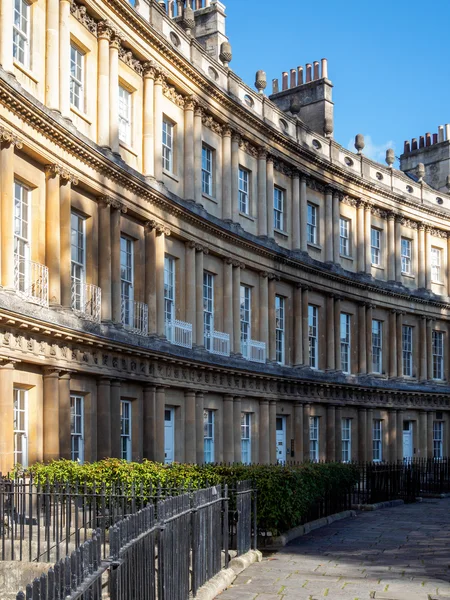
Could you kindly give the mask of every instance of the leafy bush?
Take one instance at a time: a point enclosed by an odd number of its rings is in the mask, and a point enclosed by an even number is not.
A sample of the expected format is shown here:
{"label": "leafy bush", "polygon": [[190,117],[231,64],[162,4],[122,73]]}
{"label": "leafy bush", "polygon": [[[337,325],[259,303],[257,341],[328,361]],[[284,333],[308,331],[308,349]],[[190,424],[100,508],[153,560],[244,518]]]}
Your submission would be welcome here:
{"label": "leafy bush", "polygon": [[[107,494],[122,493],[130,499],[135,495],[144,503],[158,495],[158,489],[162,488],[167,493],[180,493],[180,488],[193,490],[219,484],[226,484],[233,489],[238,481],[251,480],[258,493],[258,529],[277,533],[285,531],[304,522],[312,516],[318,516],[314,509],[325,498],[332,502],[349,493],[359,478],[359,470],[355,465],[332,463],[306,463],[299,465],[223,465],[219,464],[197,465],[188,465],[176,463],[165,465],[145,460],[140,463],[130,463],[123,460],[110,458],[99,462],[82,464],[66,460],[54,461],[48,464],[37,463],[27,470],[37,483],[51,486],[57,483],[63,483],[71,487],[76,485],[90,493],[103,490]],[[330,503],[329,510],[334,511]]]}

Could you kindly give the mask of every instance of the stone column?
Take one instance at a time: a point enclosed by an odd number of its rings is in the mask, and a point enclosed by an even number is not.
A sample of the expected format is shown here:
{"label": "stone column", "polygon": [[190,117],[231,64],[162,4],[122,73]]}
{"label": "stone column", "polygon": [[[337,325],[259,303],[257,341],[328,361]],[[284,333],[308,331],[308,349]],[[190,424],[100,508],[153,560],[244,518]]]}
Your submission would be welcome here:
{"label": "stone column", "polygon": [[241,354],[240,326],[240,264],[235,262],[233,270],[233,328],[234,350],[234,354]]}
{"label": "stone column", "polygon": [[157,462],[164,463],[165,457],[165,387],[156,387],[156,444],[155,461]]}
{"label": "stone column", "polygon": [[6,474],[12,470],[14,466],[14,407],[13,403],[14,369],[15,361],[5,358],[0,359],[0,412],[1,416],[0,423],[0,473]]}
{"label": "stone column", "polygon": [[234,421],[233,404],[233,396],[229,395],[225,395],[223,398],[223,455],[225,463],[234,463],[234,429],[233,425]]}
{"label": "stone column", "polygon": [[204,395],[203,391],[197,391],[196,394],[195,406],[196,420],[196,454],[197,464],[204,464]]}
{"label": "stone column", "polygon": [[[191,241],[185,243],[185,297],[186,317],[186,321],[192,324],[193,337],[193,341],[196,342],[196,309],[197,311],[196,302],[196,289],[197,285],[196,276],[196,253],[195,242]],[[202,324],[203,322],[203,314],[202,316]]]}
{"label": "stone column", "polygon": [[340,250],[340,204],[339,193],[335,191],[333,194],[333,245],[334,263],[341,265]]}
{"label": "stone column", "polygon": [[300,229],[301,233],[300,238],[300,246],[302,251],[307,252],[307,202],[306,177],[302,176],[300,182]]}
{"label": "stone column", "polygon": [[59,5],[59,62],[60,66],[59,81],[59,105],[61,113],[63,117],[70,117],[70,6],[71,4],[69,0],[60,0]]}
{"label": "stone column", "polygon": [[397,460],[403,460],[403,426],[404,414],[404,410],[398,410],[397,413],[397,428],[396,426],[397,432]]}
{"label": "stone column", "polygon": [[270,461],[269,427],[269,402],[265,399],[260,399],[259,404],[259,462],[262,464],[268,464]]}
{"label": "stone column", "polygon": [[203,303],[203,279],[204,271],[203,256],[204,248],[200,247],[196,251],[195,268],[196,296],[196,339],[194,340],[198,346],[204,346],[204,321],[203,310],[204,312]]}
{"label": "stone column", "polygon": [[363,303],[361,303],[358,308],[358,340],[359,374],[366,374],[368,370],[367,367],[367,332],[366,325],[367,327],[366,316],[366,305]]}
{"label": "stone column", "polygon": [[327,187],[325,190],[325,262],[333,262],[333,190]]}
{"label": "stone column", "polygon": [[111,420],[112,416],[111,395],[111,382],[109,378],[101,377],[97,382],[97,459],[101,460],[112,456],[112,441]]}
{"label": "stone column", "polygon": [[300,242],[300,173],[294,168],[292,175],[292,250],[300,249],[301,245]]}
{"label": "stone column", "polygon": [[276,424],[277,408],[277,404],[276,400],[270,400],[269,405],[269,455],[270,463],[275,464],[277,460],[276,449],[277,451],[276,442]]}
{"label": "stone column", "polygon": [[389,317],[389,377],[393,378],[397,377],[397,323],[396,325],[397,318],[397,314],[395,310],[391,310]]}
{"label": "stone column", "polygon": [[58,165],[47,165],[46,169],[46,215],[45,220],[46,232],[45,236],[46,250],[46,257],[45,261],[48,268],[48,295],[50,305],[57,306],[61,306],[61,278],[60,267],[61,263],[60,220],[60,169]]}
{"label": "stone column", "polygon": [[294,406],[294,462],[303,462],[304,458],[304,448],[303,439],[304,431],[303,414],[303,403],[297,402]]}
{"label": "stone column", "polygon": [[[366,340],[367,362],[367,372],[372,374],[373,370],[373,362],[372,339],[372,331],[373,311],[374,305],[368,304],[366,308]],[[382,366],[382,372],[384,372],[383,365]],[[383,330],[382,333],[383,336]]]}
{"label": "stone column", "polygon": [[341,300],[339,297],[335,297],[334,302],[334,320],[335,342],[335,368],[338,372],[342,369],[341,360],[340,335],[340,326],[341,304]]}
{"label": "stone column", "polygon": [[113,322],[117,324],[121,324],[121,282],[120,249],[120,237],[121,231],[120,222],[121,212],[120,208],[114,206],[110,216],[111,224],[111,253],[110,257],[111,263],[111,294],[112,316]]}
{"label": "stone column", "polygon": [[434,454],[433,441],[433,425],[435,418],[435,412],[430,410],[427,414],[427,458],[433,458]]}
{"label": "stone column", "polygon": [[116,458],[121,457],[121,385],[121,381],[116,379],[111,381],[111,456]]}
{"label": "stone column", "polygon": [[430,258],[431,246],[431,236],[430,227],[426,227],[425,232],[425,285],[426,289],[431,289],[431,262]]}
{"label": "stone column", "polygon": [[109,46],[111,35],[111,30],[107,22],[103,21],[98,24],[98,66],[97,89],[97,100],[98,104],[97,119],[97,142],[100,146],[109,147],[110,143],[109,118],[110,118],[109,107],[110,79]]}
{"label": "stone column", "polygon": [[371,275],[371,263],[372,265],[371,256],[371,246],[370,242],[371,236],[371,206],[367,203],[364,208],[364,224],[365,246],[365,272]]}
{"label": "stone column", "polygon": [[365,237],[364,214],[364,203],[362,200],[358,202],[357,209],[357,268],[358,272],[365,272],[365,243],[370,244],[370,237],[366,242]]}
{"label": "stone column", "polygon": [[0,160],[1,166],[1,175],[0,179],[1,193],[1,271],[2,287],[10,290],[14,289],[14,227],[13,223],[14,215],[14,143],[7,141],[2,143]]}
{"label": "stone column", "polygon": [[[373,457],[373,409],[367,409],[366,430],[366,460],[372,461]],[[384,460],[384,431],[385,425],[383,422],[382,431],[382,457]]]}
{"label": "stone column", "polygon": [[71,416],[70,393],[70,382],[71,380],[70,373],[67,372],[60,375],[59,380],[59,428],[60,450],[60,457],[71,460]]}
{"label": "stone column", "polygon": [[294,290],[294,366],[298,366],[304,364],[303,343],[303,322],[302,299],[302,287],[298,283]]}
{"label": "stone column", "polygon": [[327,339],[327,348],[326,352],[327,358],[327,369],[332,371],[336,369],[335,358],[335,325],[334,300],[334,296],[330,295],[326,299],[326,315],[327,319],[326,323]]}
{"label": "stone column", "polygon": [[275,287],[276,281],[275,276],[269,276],[268,295],[268,305],[269,309],[268,313],[269,319],[268,327],[269,333],[269,344],[266,348],[268,352],[269,361],[276,362],[276,321],[275,298],[276,293]]}
{"label": "stone column", "polygon": [[157,294],[156,285],[156,231],[150,223],[145,224],[145,301],[148,306],[148,325],[149,333],[153,334],[157,332],[157,317],[156,298]]}
{"label": "stone column", "polygon": [[397,217],[395,223],[395,253],[396,275],[396,281],[401,283],[402,279],[401,256],[401,217]]}
{"label": "stone column", "polygon": [[164,336],[165,332],[164,300],[164,272],[165,250],[165,238],[166,232],[161,229],[156,232],[155,257],[156,285],[156,301],[157,335]]}
{"label": "stone column", "polygon": [[309,335],[308,314],[309,296],[309,292],[308,288],[303,288],[302,297],[302,315],[303,329],[302,333],[303,337],[303,363],[309,366],[310,363],[309,358]]}
{"label": "stone column", "polygon": [[163,182],[162,154],[162,132],[163,110],[163,93],[162,89],[165,78],[162,72],[158,71],[155,77],[154,84],[154,174],[156,181]]}
{"label": "stone column", "polygon": [[427,319],[426,328],[426,338],[425,342],[427,354],[427,379],[433,379],[433,364],[432,343],[432,339],[433,319]]}
{"label": "stone column", "polygon": [[311,404],[305,403],[303,406],[303,457],[305,461],[310,461],[310,422]]}
{"label": "stone column", "polygon": [[267,177],[266,196],[267,218],[267,234],[270,238],[274,236],[274,165],[272,156],[268,156],[267,161]]}
{"label": "stone column", "polygon": [[258,231],[258,235],[263,236],[268,236],[267,215],[266,203],[267,201],[267,151],[264,149],[260,149],[258,156],[258,172],[257,176],[258,180],[257,184],[258,194],[258,207],[257,211]]}
{"label": "stone column", "polygon": [[[49,0],[46,4],[46,21],[45,74],[46,78],[45,85],[45,104],[50,109],[59,110],[59,77],[60,73],[59,56],[59,0]],[[12,72],[13,58],[12,59],[13,39],[12,25],[13,23],[13,8],[7,9],[5,0],[2,0],[1,6],[2,12],[1,16],[3,24],[7,18],[6,22],[11,31],[5,33],[6,25],[2,25],[2,37],[1,41],[2,55],[2,64],[4,69]],[[10,44],[8,49],[4,46]]]}
{"label": "stone column", "polygon": [[269,294],[270,284],[268,284],[268,273],[264,271],[260,273],[259,282],[259,298],[260,312],[259,317],[260,324],[259,339],[266,344],[267,352],[269,349]]}
{"label": "stone column", "polygon": [[233,426],[234,432],[233,436],[234,440],[234,462],[242,462],[241,433],[241,397],[234,397],[233,418]]}
{"label": "stone column", "polygon": [[425,315],[421,315],[419,323],[419,380],[424,382],[427,378],[427,370],[428,366],[427,357],[427,320]]}
{"label": "stone column", "polygon": [[143,398],[144,402],[143,413],[144,422],[143,447],[143,457],[150,460],[155,460],[156,442],[156,387],[153,385],[145,385],[143,391]]}
{"label": "stone column", "polygon": [[[336,461],[341,462],[342,460],[342,410],[340,406],[336,406],[335,423],[335,443]],[[353,432],[350,433],[353,435]]]}
{"label": "stone column", "polygon": [[426,273],[427,269],[426,264],[425,238],[425,227],[423,223],[419,223],[418,230],[418,287],[421,288],[426,288]]}
{"label": "stone column", "polygon": [[224,332],[228,334],[230,338],[230,351],[234,350],[233,336],[234,332],[233,307],[234,302],[233,297],[233,267],[231,259],[227,258],[223,260],[223,290],[224,288],[223,298]]}
{"label": "stone column", "polygon": [[196,395],[194,391],[190,390],[185,390],[184,394],[185,402],[185,461],[189,464],[196,464],[196,450],[197,446],[196,441]]}
{"label": "stone column", "polygon": [[[101,291],[101,310],[102,320],[108,321],[112,321],[112,296],[111,291],[112,275],[111,260],[112,256],[111,241],[111,202],[109,198],[103,197],[98,198],[98,238],[99,242],[98,247],[98,253],[99,275],[98,280]],[[119,253],[120,251],[120,240],[115,240],[115,244],[119,244]]]}
{"label": "stone column", "polygon": [[239,219],[238,185],[239,175],[239,153],[240,135],[234,132],[233,131],[231,139],[231,189],[232,211],[232,220],[236,223]]}
{"label": "stone column", "polygon": [[61,264],[60,268],[61,284],[61,305],[65,308],[70,308],[72,303],[71,296],[72,287],[71,280],[71,189],[72,179],[68,178],[60,188],[60,250]]}
{"label": "stone column", "polygon": [[[152,62],[148,62],[144,64],[144,76],[143,123],[143,172],[144,176],[154,177],[154,81],[156,70]],[[186,131],[186,118],[187,112],[186,103],[185,110],[185,133]],[[186,193],[186,182],[185,185],[185,198],[189,197]]]}
{"label": "stone column", "polygon": [[327,405],[326,418],[327,445],[326,456],[327,460],[332,462],[336,461],[336,440],[335,436],[336,416],[336,407],[333,405]]}
{"label": "stone column", "polygon": [[[51,367],[45,367],[43,374],[43,431],[44,453],[44,461],[58,460],[60,457],[60,450],[59,427],[60,420],[59,411],[59,370]],[[12,403],[12,394],[9,399]]]}
{"label": "stone column", "polygon": [[419,413],[419,458],[428,458],[427,445],[427,414],[425,410],[421,410]]}
{"label": "stone column", "polygon": [[387,237],[388,241],[388,255],[387,259],[388,269],[388,281],[396,281],[396,261],[395,224],[395,214],[392,212],[388,212],[388,233]]}
{"label": "stone column", "polygon": [[232,198],[231,163],[231,136],[232,132],[229,127],[225,126],[222,133],[222,218],[227,221],[232,220],[232,202],[235,201],[238,205],[238,198],[234,199]]}
{"label": "stone column", "polygon": [[[367,431],[367,408],[358,408],[358,460],[364,462],[371,460],[372,456],[371,451],[372,440],[371,431]],[[369,447],[370,449],[370,455],[369,452]]]}
{"label": "stone column", "polygon": [[[403,372],[402,349],[403,351],[402,342],[402,336],[403,316],[403,312],[397,312],[397,333],[396,331],[397,338],[397,373],[399,377],[403,376]],[[392,350],[392,345],[391,348]]]}
{"label": "stone column", "polygon": [[402,433],[397,431],[397,411],[394,409],[389,409],[388,414],[389,440],[389,455],[388,459],[392,462],[396,462],[398,460],[397,447],[397,436]]}
{"label": "stone column", "polygon": [[202,118],[204,114],[203,108],[196,106],[194,113],[194,136],[193,140],[194,160],[194,199],[197,203],[201,203],[202,193]]}
{"label": "stone column", "polygon": [[119,90],[119,49],[121,45],[121,40],[115,31],[110,42],[109,57],[110,61],[109,70],[109,86],[110,95],[109,93],[110,127],[110,145],[113,152],[117,154],[119,153],[119,139],[118,120],[119,110],[118,106]]}

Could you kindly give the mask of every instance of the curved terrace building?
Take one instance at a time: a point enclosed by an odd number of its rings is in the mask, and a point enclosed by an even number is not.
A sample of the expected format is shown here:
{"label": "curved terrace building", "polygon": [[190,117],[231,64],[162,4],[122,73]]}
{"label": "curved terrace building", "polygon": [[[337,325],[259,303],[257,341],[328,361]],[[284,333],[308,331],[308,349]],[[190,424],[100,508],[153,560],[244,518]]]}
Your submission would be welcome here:
{"label": "curved terrace building", "polygon": [[[265,73],[258,72],[254,91],[228,67],[233,55],[225,33],[225,7],[217,0],[184,1],[126,0],[1,0],[0,49],[0,188],[1,192],[0,325],[0,469],[62,457],[90,461],[107,456],[189,462],[219,461],[384,460],[447,455],[450,450],[449,424],[450,204],[445,175],[437,176],[430,157],[448,154],[448,133],[443,127],[436,138],[406,144],[402,161],[409,174],[393,169],[394,153],[388,151],[386,167],[364,157],[362,137],[357,136],[355,154],[334,142],[332,90],[325,60],[292,70],[265,96]],[[440,183],[434,188],[426,183],[429,173]]]}

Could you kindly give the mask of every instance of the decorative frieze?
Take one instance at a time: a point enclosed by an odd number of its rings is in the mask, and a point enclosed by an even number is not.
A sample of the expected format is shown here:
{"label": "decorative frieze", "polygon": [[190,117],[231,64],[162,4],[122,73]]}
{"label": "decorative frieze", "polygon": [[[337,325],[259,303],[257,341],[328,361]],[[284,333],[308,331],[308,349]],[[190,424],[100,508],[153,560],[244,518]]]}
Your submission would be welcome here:
{"label": "decorative frieze", "polygon": [[123,61],[127,65],[131,68],[137,73],[142,76],[144,72],[144,67],[142,62],[137,58],[135,56],[132,51],[120,45],[119,52],[119,59]]}
{"label": "decorative frieze", "polygon": [[170,100],[183,109],[185,106],[185,97],[177,92],[175,87],[169,85],[164,78],[163,85],[163,94]]}
{"label": "decorative frieze", "polygon": [[71,173],[70,170],[63,166],[58,164],[48,164],[45,168],[46,173],[51,177],[59,176],[63,180],[69,181],[71,184],[76,185],[78,184],[78,178]]}
{"label": "decorative frieze", "polygon": [[219,135],[222,135],[223,130],[223,126],[214,119],[212,115],[203,114],[202,117],[202,124],[206,127],[210,129],[215,133]]}
{"label": "decorative frieze", "polygon": [[98,30],[97,25],[97,21],[92,17],[88,14],[86,6],[77,3],[72,0],[70,5],[70,9],[72,16],[94,35],[97,36]]}

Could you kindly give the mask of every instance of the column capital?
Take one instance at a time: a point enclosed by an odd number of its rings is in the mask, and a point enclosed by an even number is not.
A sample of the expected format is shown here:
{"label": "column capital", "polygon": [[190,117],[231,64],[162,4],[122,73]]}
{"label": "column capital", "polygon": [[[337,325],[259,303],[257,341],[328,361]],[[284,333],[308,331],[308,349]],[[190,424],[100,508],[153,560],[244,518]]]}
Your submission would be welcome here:
{"label": "column capital", "polygon": [[269,403],[271,406],[276,405],[278,401],[275,399],[271,399],[270,398]]}
{"label": "column capital", "polygon": [[191,240],[185,242],[185,247],[191,249],[195,249],[196,247],[196,242]]}
{"label": "column capital", "polygon": [[101,195],[103,196],[97,196],[97,201],[99,205],[107,207],[111,207],[113,201],[110,197]]}
{"label": "column capital", "polygon": [[230,126],[228,125],[224,125],[222,129],[222,136],[225,137],[230,137],[231,139],[232,134],[232,130]]}
{"label": "column capital", "polygon": [[260,398],[259,400],[259,404],[262,405],[267,405],[269,404],[269,400],[265,398]]}
{"label": "column capital", "polygon": [[292,170],[292,178],[295,179],[300,179],[301,174],[299,170],[298,169],[294,167]]}
{"label": "column capital", "polygon": [[234,130],[232,130],[231,139],[232,137],[232,142],[239,144],[242,138],[241,134],[238,132]]}
{"label": "column capital", "polygon": [[201,252],[208,256],[209,252],[209,248],[200,244],[196,243],[195,245],[195,249],[197,252]]}
{"label": "column capital", "polygon": [[194,95],[190,95],[185,98],[184,109],[194,111],[196,107],[198,104],[198,100]]}
{"label": "column capital", "polygon": [[147,78],[154,79],[157,74],[157,73],[161,71],[161,67],[153,60],[148,60],[150,61],[145,61],[142,66],[144,78]]}
{"label": "column capital", "polygon": [[269,277],[269,273],[266,271],[262,271],[259,273],[260,277],[264,278],[268,278]]}
{"label": "column capital", "polygon": [[110,41],[116,31],[114,24],[108,20],[104,20],[97,23],[97,32],[99,39],[106,39]]}
{"label": "column capital", "polygon": [[49,178],[53,178],[58,176],[64,180],[69,181],[75,185],[79,184],[78,183],[78,179],[65,167],[56,163],[51,164],[47,164],[45,167],[45,171]]}
{"label": "column capital", "polygon": [[48,366],[43,368],[43,376],[46,377],[58,377],[58,379],[60,374],[62,370],[62,369],[50,366]]}
{"label": "column capital", "polygon": [[14,369],[16,364],[21,362],[20,360],[12,358],[13,357],[4,356],[0,356],[0,368],[7,368]]}
{"label": "column capital", "polygon": [[150,231],[155,230],[157,235],[165,234],[167,237],[171,235],[171,231],[170,228],[160,223],[159,223],[155,220],[150,220],[145,223],[145,227]]}
{"label": "column capital", "polygon": [[336,190],[332,187],[328,185],[324,187],[324,193],[327,195],[333,195],[333,194]]}
{"label": "column capital", "polygon": [[258,148],[258,159],[261,160],[266,160],[268,156],[268,148],[264,146]]}
{"label": "column capital", "polygon": [[269,273],[268,276],[269,280],[281,281],[281,276],[277,274],[271,273]]}
{"label": "column capital", "polygon": [[239,261],[235,260],[232,261],[233,267],[240,268],[243,270],[246,268],[245,264]]}
{"label": "column capital", "polygon": [[119,211],[124,214],[127,213],[127,207],[121,202],[114,199],[111,199],[111,203],[110,204],[112,209],[118,210]]}
{"label": "column capital", "polygon": [[23,147],[23,143],[21,139],[15,134],[11,131],[7,129],[0,125],[0,142],[6,145],[12,145],[18,149],[20,149]]}

